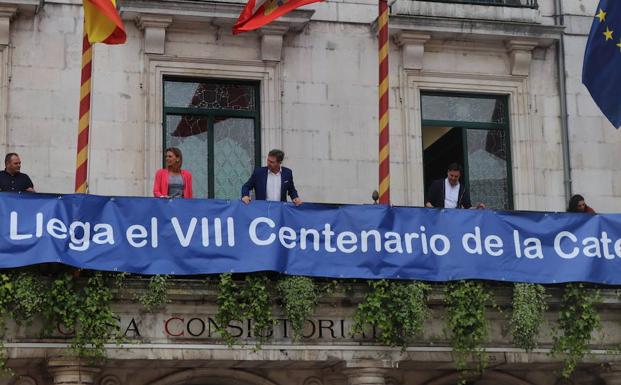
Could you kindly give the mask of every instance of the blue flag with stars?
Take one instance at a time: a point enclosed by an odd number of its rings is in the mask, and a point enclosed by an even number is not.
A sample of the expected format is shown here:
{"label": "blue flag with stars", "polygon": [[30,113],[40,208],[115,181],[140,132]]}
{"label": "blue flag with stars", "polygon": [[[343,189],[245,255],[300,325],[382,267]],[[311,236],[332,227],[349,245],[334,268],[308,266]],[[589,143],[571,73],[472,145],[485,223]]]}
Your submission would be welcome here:
{"label": "blue flag with stars", "polygon": [[585,51],[582,77],[582,81],[589,91],[599,108],[612,124],[618,129],[621,124],[621,0],[601,0],[598,7],[593,21]]}

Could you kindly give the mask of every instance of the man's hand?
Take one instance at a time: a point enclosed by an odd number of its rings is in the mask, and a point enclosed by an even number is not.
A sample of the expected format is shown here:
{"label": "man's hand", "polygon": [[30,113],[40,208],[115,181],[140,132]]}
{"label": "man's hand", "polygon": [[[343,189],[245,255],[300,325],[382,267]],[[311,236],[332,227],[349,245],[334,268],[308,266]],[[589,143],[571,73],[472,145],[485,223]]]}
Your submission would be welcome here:
{"label": "man's hand", "polygon": [[252,201],[251,200],[250,196],[244,196],[240,199],[246,204],[248,204]]}
{"label": "man's hand", "polygon": [[484,209],[486,208],[484,203],[480,202],[478,202],[476,206],[476,209]]}
{"label": "man's hand", "polygon": [[27,192],[35,192],[34,188],[30,187],[25,190]]}
{"label": "man's hand", "polygon": [[426,202],[425,207],[429,208],[433,208],[434,207],[430,202]]}
{"label": "man's hand", "polygon": [[293,203],[297,206],[299,206],[303,203],[301,199],[298,197],[297,197],[293,199]]}

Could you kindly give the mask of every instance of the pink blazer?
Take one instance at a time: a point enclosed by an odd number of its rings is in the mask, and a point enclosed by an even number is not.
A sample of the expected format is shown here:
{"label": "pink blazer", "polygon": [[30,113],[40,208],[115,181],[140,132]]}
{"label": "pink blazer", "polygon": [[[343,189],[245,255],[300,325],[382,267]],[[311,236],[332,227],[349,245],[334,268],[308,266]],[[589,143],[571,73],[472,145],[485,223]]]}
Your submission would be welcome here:
{"label": "pink blazer", "polygon": [[[156,172],[153,190],[154,197],[160,197],[168,195],[168,171],[165,167]],[[192,175],[189,171],[181,169],[181,175],[184,182],[183,197],[186,198],[192,198]]]}

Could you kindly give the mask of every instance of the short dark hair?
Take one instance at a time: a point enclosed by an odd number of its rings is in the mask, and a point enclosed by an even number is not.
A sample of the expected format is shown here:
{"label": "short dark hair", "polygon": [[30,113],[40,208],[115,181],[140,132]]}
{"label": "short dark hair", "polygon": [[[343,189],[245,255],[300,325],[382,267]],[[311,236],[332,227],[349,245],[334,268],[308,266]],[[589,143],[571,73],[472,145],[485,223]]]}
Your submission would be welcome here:
{"label": "short dark hair", "polygon": [[276,158],[278,162],[282,162],[284,158],[285,154],[282,150],[277,149],[273,149],[268,153],[268,157],[274,157]]}
{"label": "short dark hair", "polygon": [[168,152],[172,152],[175,156],[179,158],[179,168],[181,168],[183,162],[183,158],[182,153],[180,149],[176,147],[169,147],[168,149],[167,147],[164,153],[165,154]]}
{"label": "short dark hair", "polygon": [[12,152],[11,153],[7,153],[5,156],[5,165],[8,164],[13,156],[20,156],[16,153]]}
{"label": "short dark hair", "polygon": [[463,169],[461,165],[455,162],[448,165],[447,171],[459,171],[461,175],[462,173],[463,175]]}

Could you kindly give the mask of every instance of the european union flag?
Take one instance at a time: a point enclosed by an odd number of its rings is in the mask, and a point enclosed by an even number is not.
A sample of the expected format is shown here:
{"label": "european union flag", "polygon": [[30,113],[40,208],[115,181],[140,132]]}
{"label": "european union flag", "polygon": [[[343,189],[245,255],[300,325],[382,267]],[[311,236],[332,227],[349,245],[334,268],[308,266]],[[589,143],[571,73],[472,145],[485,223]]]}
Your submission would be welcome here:
{"label": "european union flag", "polygon": [[601,0],[597,9],[592,25],[585,52],[582,77],[582,81],[589,91],[597,105],[612,124],[618,129],[621,124],[621,0]]}

